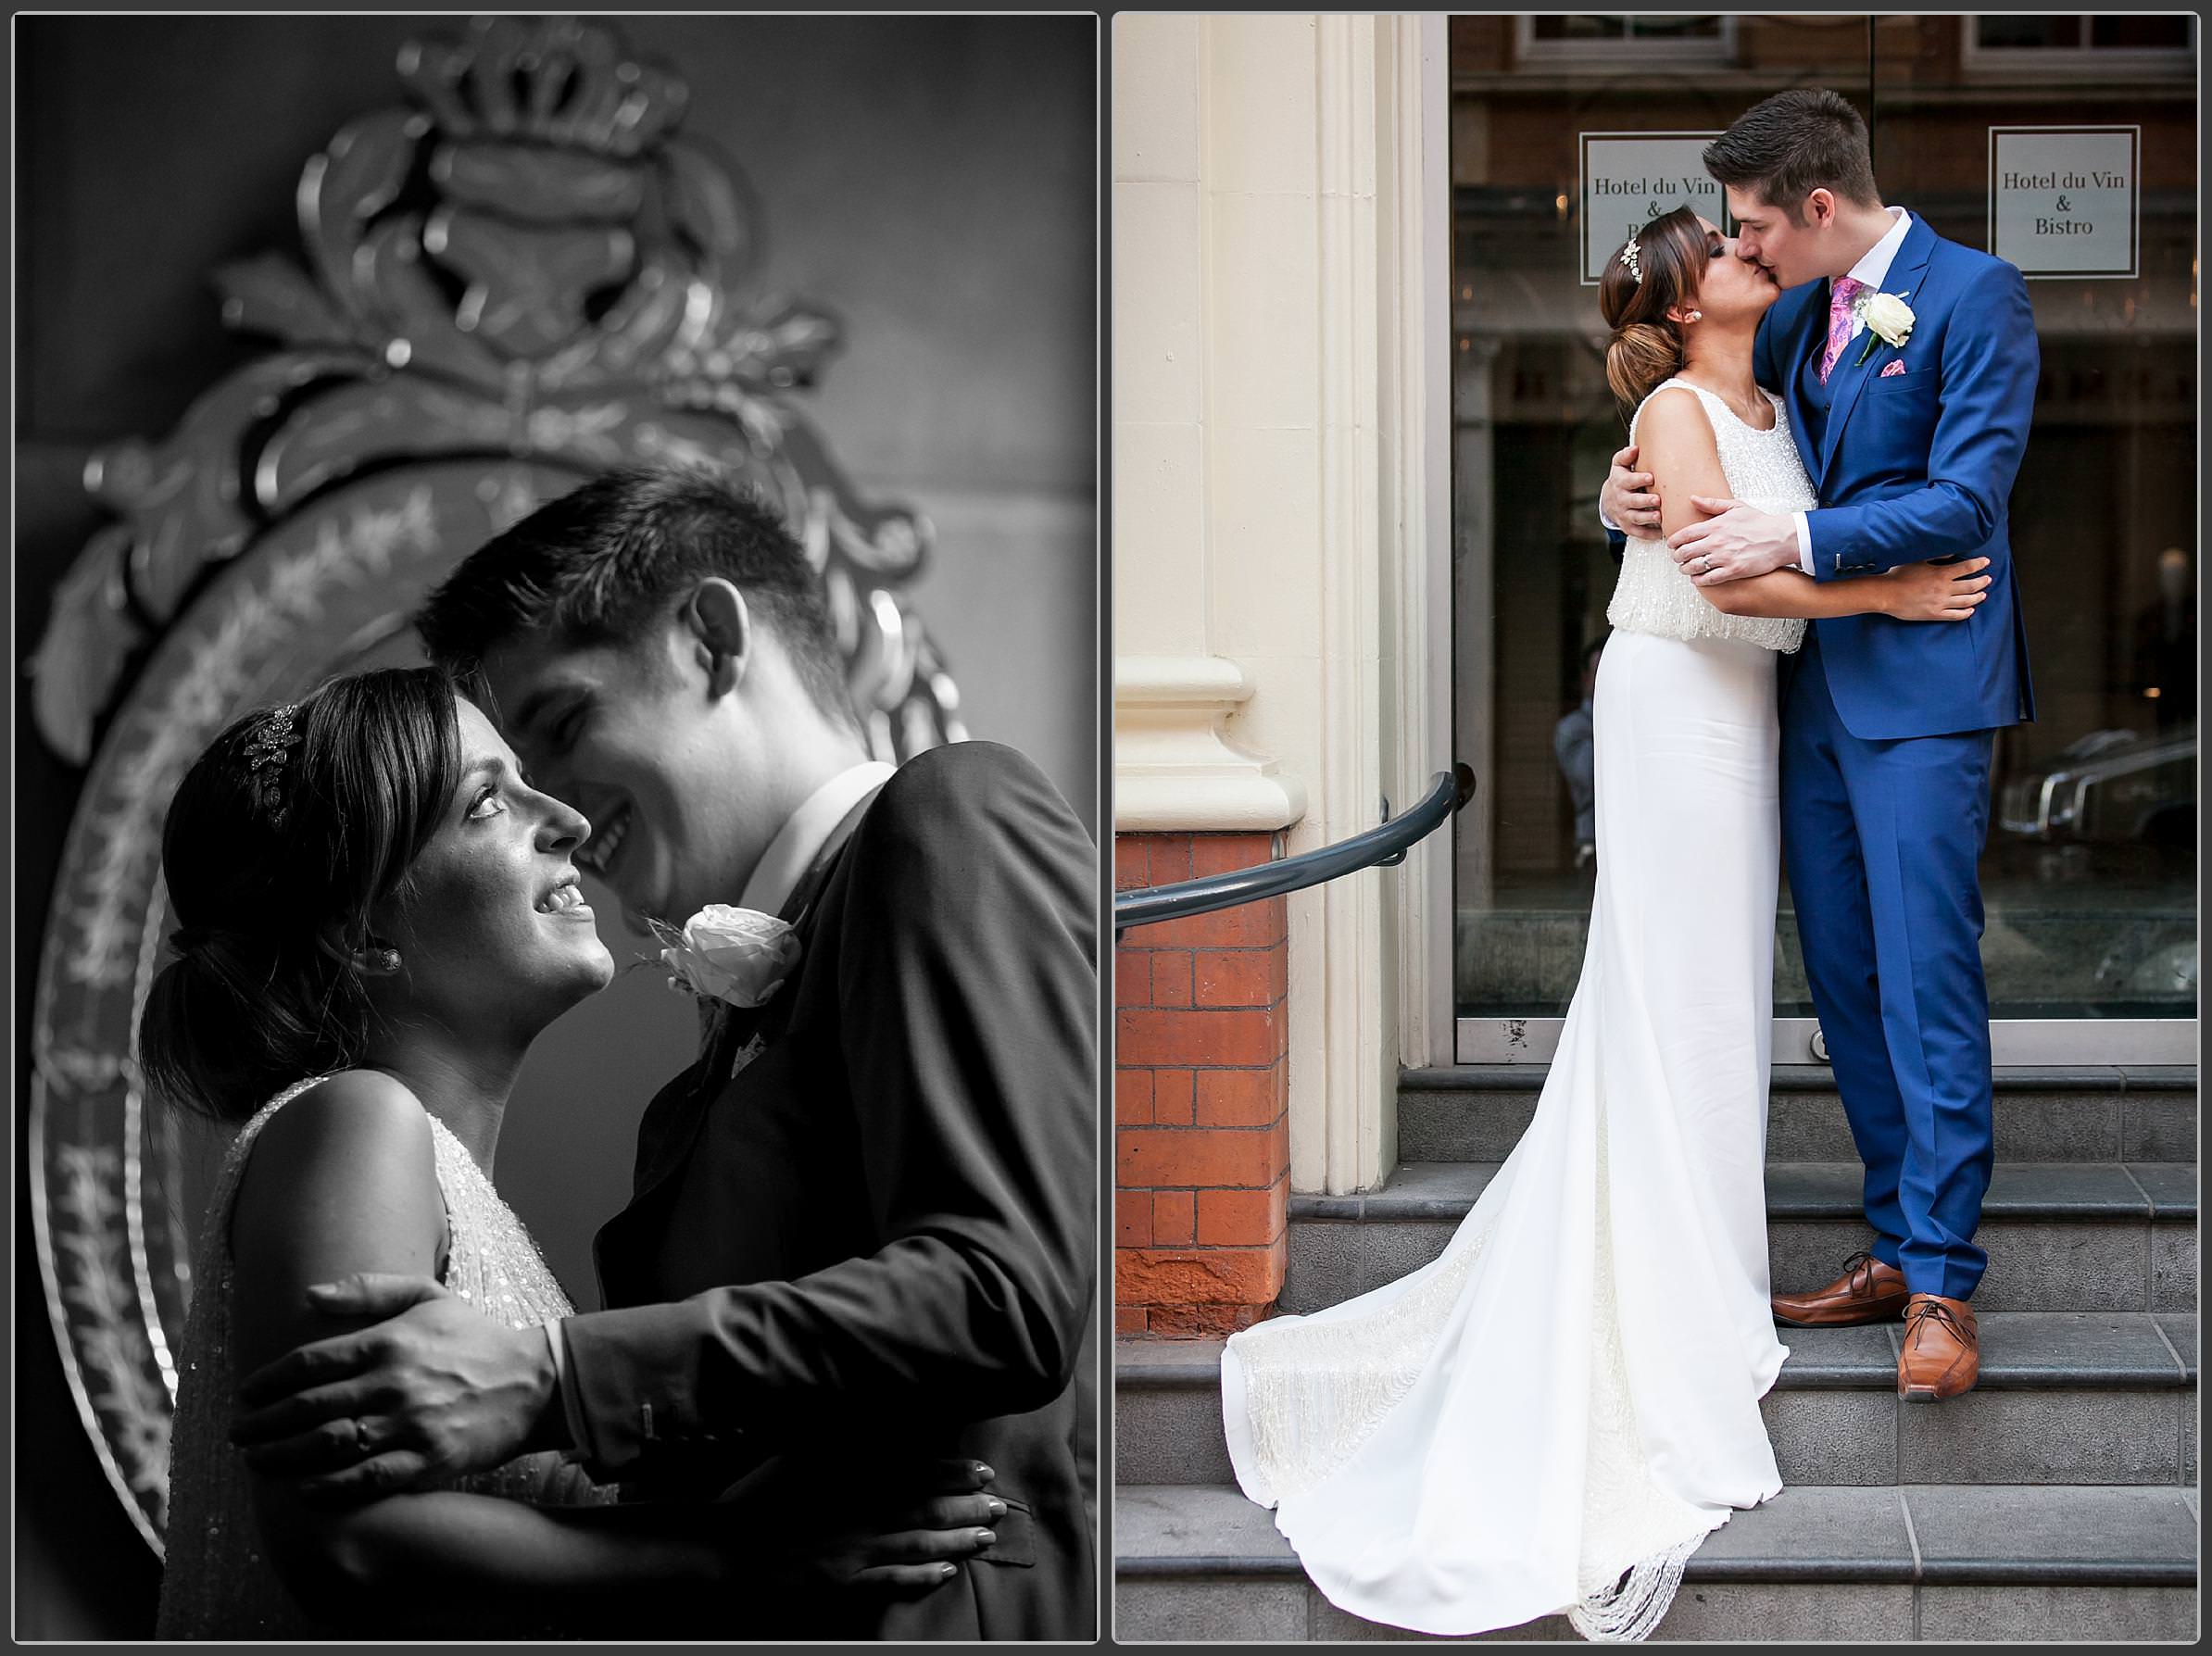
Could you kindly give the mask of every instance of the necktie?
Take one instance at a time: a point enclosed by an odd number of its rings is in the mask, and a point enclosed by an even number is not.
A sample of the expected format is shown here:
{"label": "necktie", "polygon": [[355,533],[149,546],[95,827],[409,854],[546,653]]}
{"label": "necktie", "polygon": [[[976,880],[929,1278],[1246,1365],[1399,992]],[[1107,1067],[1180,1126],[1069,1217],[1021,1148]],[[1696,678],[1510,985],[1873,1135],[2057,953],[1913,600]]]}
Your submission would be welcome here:
{"label": "necktie", "polygon": [[1821,383],[1826,383],[1836,362],[1852,334],[1854,299],[1866,284],[1847,276],[1833,279],[1830,311],[1826,345],[1819,373]]}

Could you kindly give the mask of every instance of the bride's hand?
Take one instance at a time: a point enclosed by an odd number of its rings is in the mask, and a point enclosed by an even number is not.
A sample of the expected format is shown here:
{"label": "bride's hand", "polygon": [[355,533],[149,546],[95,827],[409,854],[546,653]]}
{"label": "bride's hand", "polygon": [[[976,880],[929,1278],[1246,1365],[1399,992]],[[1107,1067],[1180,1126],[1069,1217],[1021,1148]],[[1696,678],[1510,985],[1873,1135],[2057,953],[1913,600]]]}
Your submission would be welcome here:
{"label": "bride's hand", "polygon": [[838,1591],[858,1589],[899,1594],[924,1593],[953,1580],[959,1563],[988,1549],[997,1539],[993,1525],[1008,1512],[1006,1501],[989,1493],[991,1469],[965,1460],[938,1462],[926,1479],[936,1492],[924,1498],[899,1498],[868,1515],[830,1526],[819,1539],[798,1545],[793,1562],[818,1585]]}
{"label": "bride's hand", "polygon": [[1977,558],[1952,564],[1920,563],[1900,566],[1879,577],[1892,587],[1888,613],[1897,620],[1914,621],[1962,621],[1969,618],[1985,598],[1992,578],[1982,572],[1992,561],[1989,558]]}
{"label": "bride's hand", "polygon": [[958,1574],[957,1563],[987,1549],[997,1539],[990,1524],[1007,1511],[1003,1500],[979,1495],[937,1498],[885,1521],[903,1526],[875,1532],[859,1531],[838,1538],[814,1559],[817,1571],[832,1587],[899,1593],[924,1593],[947,1584]]}

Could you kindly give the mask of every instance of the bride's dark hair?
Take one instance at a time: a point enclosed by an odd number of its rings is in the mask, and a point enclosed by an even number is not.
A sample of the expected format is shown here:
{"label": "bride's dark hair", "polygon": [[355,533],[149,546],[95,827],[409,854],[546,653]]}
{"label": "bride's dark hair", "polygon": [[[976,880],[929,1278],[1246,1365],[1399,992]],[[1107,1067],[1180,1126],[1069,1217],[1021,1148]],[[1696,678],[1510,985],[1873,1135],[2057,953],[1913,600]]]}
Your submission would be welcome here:
{"label": "bride's dark hair", "polygon": [[405,896],[408,872],[435,833],[459,782],[462,760],[453,682],[436,668],[376,670],[331,681],[290,709],[289,742],[277,709],[248,712],[221,732],[187,772],[167,812],[161,859],[176,930],[170,940],[176,955],[156,976],[139,1023],[140,1063],[149,1085],[170,1101],[224,1120],[244,1121],[286,1085],[358,1061],[373,1015],[357,951],[370,947],[368,914],[380,902]]}
{"label": "bride's dark hair", "polygon": [[1657,385],[1680,370],[1684,360],[1682,331],[1665,313],[1679,302],[1694,301],[1710,257],[1706,233],[1692,207],[1684,207],[1653,220],[1632,237],[1638,247],[1636,270],[1622,262],[1627,243],[1615,249],[1600,282],[1600,309],[1613,332],[1606,353],[1606,381],[1623,408],[1632,409]]}

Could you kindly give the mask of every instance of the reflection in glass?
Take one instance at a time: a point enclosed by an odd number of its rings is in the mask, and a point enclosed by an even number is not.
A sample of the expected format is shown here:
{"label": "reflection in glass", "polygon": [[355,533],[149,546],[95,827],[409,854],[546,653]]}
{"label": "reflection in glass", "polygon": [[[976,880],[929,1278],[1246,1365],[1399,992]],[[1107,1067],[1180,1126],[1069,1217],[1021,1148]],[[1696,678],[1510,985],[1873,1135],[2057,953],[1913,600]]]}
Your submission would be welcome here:
{"label": "reflection in glass", "polygon": [[[1454,580],[1457,740],[1484,786],[1457,825],[1455,972],[1463,1017],[1562,1016],[1581,966],[1591,873],[1577,864],[1573,797],[1552,738],[1581,700],[1581,655],[1602,634],[1616,570],[1596,519],[1595,496],[1624,428],[1602,377],[1603,334],[1591,289],[1579,285],[1579,132],[1716,132],[1756,98],[1792,83],[1833,86],[1866,115],[1883,192],[1965,245],[1987,245],[1989,128],[1997,124],[2141,126],[2140,260],[2134,278],[2030,280],[2043,375],[2010,519],[2041,717],[1998,734],[1992,828],[1982,859],[1985,964],[1997,1019],[2193,1017],[2196,1011],[2196,128],[2193,20],[2186,18],[1733,18],[1733,61],[1757,67],[1757,84],[1692,66],[1601,64],[1596,43],[1637,39],[1646,19],[1530,19],[1457,18],[1452,24]],[[1779,922],[1776,1016],[1810,1017],[1788,891]],[[2102,57],[2109,72],[2053,77],[2059,55]]]}

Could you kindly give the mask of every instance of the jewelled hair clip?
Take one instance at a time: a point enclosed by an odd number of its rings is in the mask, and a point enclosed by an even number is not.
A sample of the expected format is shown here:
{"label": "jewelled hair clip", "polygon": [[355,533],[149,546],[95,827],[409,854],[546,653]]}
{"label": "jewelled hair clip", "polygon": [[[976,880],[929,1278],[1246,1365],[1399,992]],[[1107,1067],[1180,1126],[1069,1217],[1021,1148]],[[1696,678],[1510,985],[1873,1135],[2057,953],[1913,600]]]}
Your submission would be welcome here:
{"label": "jewelled hair clip", "polygon": [[1632,236],[1627,243],[1620,256],[1620,263],[1630,270],[1633,280],[1640,285],[1642,279],[1640,261],[1640,250],[1638,243]]}
{"label": "jewelled hair clip", "polygon": [[272,822],[281,828],[287,813],[279,790],[283,762],[296,738],[293,724],[295,704],[276,708],[261,728],[245,744],[249,776],[256,782],[259,803],[270,811]]}

